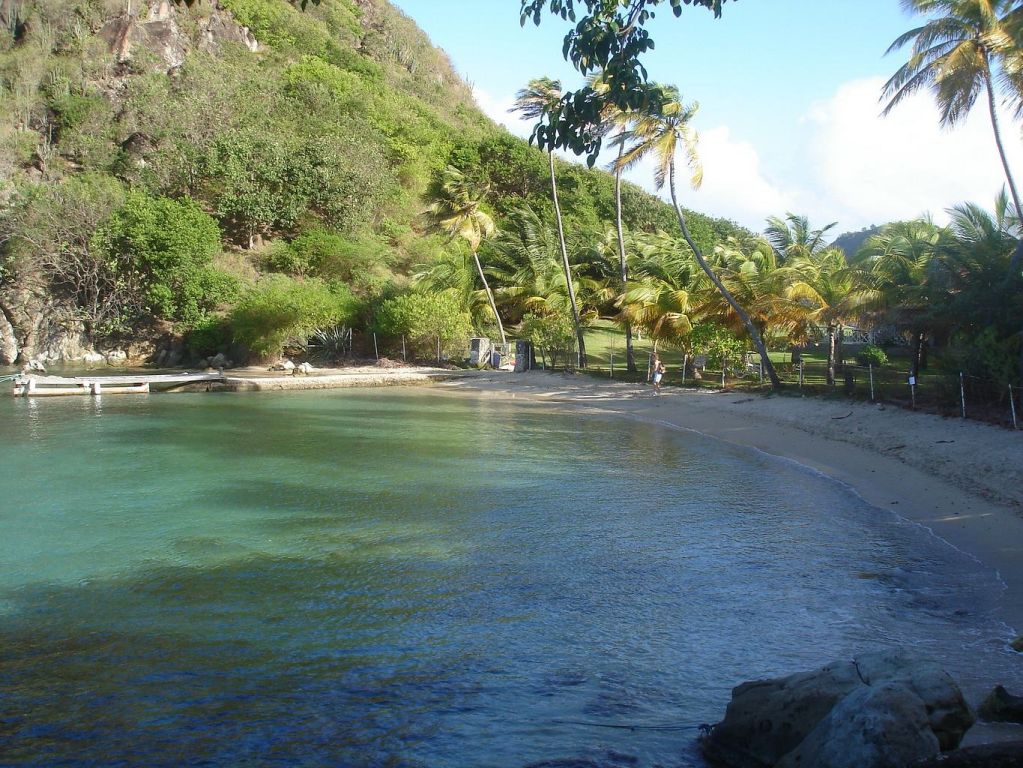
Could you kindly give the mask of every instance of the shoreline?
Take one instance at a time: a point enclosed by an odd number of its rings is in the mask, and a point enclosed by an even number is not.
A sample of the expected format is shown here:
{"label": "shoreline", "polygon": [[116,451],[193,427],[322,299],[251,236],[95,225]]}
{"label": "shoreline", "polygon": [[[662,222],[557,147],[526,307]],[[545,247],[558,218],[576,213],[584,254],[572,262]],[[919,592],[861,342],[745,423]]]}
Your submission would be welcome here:
{"label": "shoreline", "polygon": [[488,373],[468,379],[437,383],[436,389],[471,392],[491,397],[557,405],[604,415],[617,415],[704,436],[794,462],[845,485],[867,503],[922,526],[958,550],[995,571],[1006,588],[999,602],[1000,616],[1015,633],[1023,631],[1023,434],[994,426],[868,404],[786,396],[666,388],[656,397],[648,386],[599,380],[586,376],[533,372],[526,374]]}

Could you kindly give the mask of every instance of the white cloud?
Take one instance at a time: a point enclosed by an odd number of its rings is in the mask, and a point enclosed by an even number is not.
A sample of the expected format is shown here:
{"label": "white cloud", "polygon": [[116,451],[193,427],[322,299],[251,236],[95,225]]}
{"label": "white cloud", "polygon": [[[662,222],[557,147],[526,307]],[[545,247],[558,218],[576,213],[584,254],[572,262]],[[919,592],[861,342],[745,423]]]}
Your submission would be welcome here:
{"label": "white cloud", "polygon": [[527,139],[532,131],[533,125],[530,121],[523,120],[519,114],[510,111],[516,101],[513,95],[497,96],[477,87],[473,87],[473,94],[477,104],[486,115],[513,134]]}
{"label": "white cloud", "polygon": [[[733,138],[727,125],[700,132],[698,152],[704,168],[704,178],[701,187],[694,191],[688,185],[689,171],[682,166],[679,158],[677,189],[680,205],[709,215],[731,219],[755,231],[763,229],[765,217],[776,215],[790,208],[792,197],[764,175],[757,149],[749,142]],[[624,175],[628,180],[670,201],[667,188],[658,192],[654,188],[654,167],[651,160],[644,159]]]}
{"label": "white cloud", "polygon": [[704,180],[700,189],[691,195],[692,207],[706,213],[733,219],[757,231],[763,228],[765,218],[785,210],[791,206],[790,196],[764,175],[757,150],[750,142],[733,139],[728,126],[720,126],[700,133],[699,153],[704,167]]}
{"label": "white cloud", "polygon": [[[838,87],[830,98],[814,104],[788,125],[763,126],[762,140],[737,137],[724,125],[701,129],[699,151],[704,167],[704,183],[698,192],[688,188],[681,167],[678,191],[683,205],[703,213],[732,219],[758,232],[763,229],[766,217],[791,212],[806,215],[817,227],[837,220],[836,233],[929,213],[939,222],[947,220],[945,209],[968,200],[989,208],[1004,179],[982,98],[964,124],[953,130],[942,129],[930,94],[924,91],[906,99],[886,117],[880,116],[882,77],[850,81]],[[515,96],[495,96],[477,87],[475,97],[483,111],[514,134],[528,138],[533,126],[509,111]],[[1003,115],[1001,127],[1011,167],[1023,170],[1023,151],[1018,124]],[[654,193],[652,163],[644,160],[626,174],[627,179]],[[769,147],[768,129],[785,136],[783,149]],[[601,166],[614,154],[609,148],[601,156]],[[565,159],[582,162],[579,158],[559,152]],[[773,162],[765,166],[762,156]]]}
{"label": "white cloud", "polygon": [[[802,159],[806,170],[797,197],[815,224],[838,219],[842,231],[930,212],[938,222],[946,220],[945,209],[968,200],[988,208],[1005,181],[982,96],[965,123],[952,130],[941,130],[937,110],[929,93],[923,91],[908,98],[885,117],[880,117],[882,78],[872,78],[845,83],[826,101],[812,106],[802,123],[808,137]],[[1018,125],[1003,117],[1002,130],[1011,167],[1023,167]]]}

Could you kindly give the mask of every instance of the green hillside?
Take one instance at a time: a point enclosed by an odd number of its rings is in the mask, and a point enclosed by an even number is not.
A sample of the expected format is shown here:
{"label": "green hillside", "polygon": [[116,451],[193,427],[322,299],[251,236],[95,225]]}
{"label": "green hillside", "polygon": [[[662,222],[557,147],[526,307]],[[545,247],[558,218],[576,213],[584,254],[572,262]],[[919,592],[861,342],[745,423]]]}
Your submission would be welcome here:
{"label": "green hillside", "polygon": [[[242,343],[266,354],[258,325],[275,312],[306,312],[319,325],[343,322],[367,328],[382,300],[407,290],[410,276],[448,258],[457,247],[430,230],[422,214],[438,189],[440,174],[450,164],[490,191],[484,204],[500,228],[523,203],[545,216],[551,211],[546,156],[496,126],[476,108],[469,88],[414,23],[384,0],[326,0],[303,11],[281,0],[201,0],[190,5],[93,0],[0,0],[0,363],[39,356],[75,358],[89,351],[121,348],[141,357],[184,336],[195,357]],[[560,163],[559,181],[569,233],[606,231],[614,220],[613,179],[606,173]],[[627,184],[622,201],[626,227],[648,231],[674,226],[667,205]],[[693,231],[707,246],[737,231],[731,223],[693,216]]]}

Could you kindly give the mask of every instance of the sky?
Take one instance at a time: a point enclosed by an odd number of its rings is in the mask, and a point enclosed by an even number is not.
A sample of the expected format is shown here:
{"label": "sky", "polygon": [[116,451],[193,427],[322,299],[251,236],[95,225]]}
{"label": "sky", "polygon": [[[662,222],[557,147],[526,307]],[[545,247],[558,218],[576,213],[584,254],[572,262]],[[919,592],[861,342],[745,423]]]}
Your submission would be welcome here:
{"label": "sky", "polygon": [[[657,48],[643,59],[651,80],[678,85],[685,101],[701,105],[694,124],[700,135],[699,153],[706,173],[700,190],[680,189],[682,205],[762,231],[767,216],[806,215],[814,228],[835,222],[835,234],[926,214],[943,224],[948,207],[968,200],[989,209],[1005,181],[982,96],[967,121],[952,130],[942,129],[930,93],[925,90],[902,102],[886,117],[881,117],[883,84],[909,56],[908,48],[884,55],[893,40],[922,21],[905,13],[897,0],[729,0],[719,20],[707,11],[686,6],[676,20],[665,6],[649,27]],[[518,91],[532,78],[547,76],[561,79],[565,88],[577,88],[583,80],[560,55],[567,24],[550,15],[538,26],[519,27],[519,0],[392,0],[448,54],[457,70],[473,87],[476,100],[488,115],[518,135],[528,136],[532,127],[508,113]],[[1003,112],[1002,131],[1011,168],[1023,168],[1023,143],[1018,122]],[[629,179],[654,193],[651,167],[641,164],[628,173]]]}

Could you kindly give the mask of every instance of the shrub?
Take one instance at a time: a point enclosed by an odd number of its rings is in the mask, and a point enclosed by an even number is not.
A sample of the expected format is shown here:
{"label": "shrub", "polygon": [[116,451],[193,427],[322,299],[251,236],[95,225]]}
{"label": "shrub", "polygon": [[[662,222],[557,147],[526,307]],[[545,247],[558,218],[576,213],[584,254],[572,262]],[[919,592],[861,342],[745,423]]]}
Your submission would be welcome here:
{"label": "shrub", "polygon": [[199,322],[185,334],[184,341],[186,346],[193,355],[198,358],[207,357],[222,352],[226,352],[230,345],[232,337],[232,332],[229,322],[223,318],[214,318],[210,317]]}
{"label": "shrub", "polygon": [[694,356],[703,354],[707,356],[709,366],[713,368],[719,368],[727,361],[735,362],[741,358],[746,349],[745,342],[737,337],[727,328],[712,322],[701,322],[693,327],[692,331],[687,338],[688,346],[688,353]]}
{"label": "shrub", "polygon": [[198,323],[221,304],[234,300],[238,291],[237,280],[213,266],[213,258],[221,249],[219,230],[215,221],[191,199],[175,200],[134,191],[128,194],[124,204],[97,233],[97,240],[118,265],[124,281],[139,281],[145,310],[157,317],[190,325]]}
{"label": "shrub", "polygon": [[329,284],[317,278],[298,280],[281,275],[271,275],[262,280],[244,294],[228,315],[236,341],[243,344],[259,357],[272,357],[280,354],[288,343],[304,344],[315,329],[349,322],[358,307],[349,289],[342,284]]}
{"label": "shrub", "polygon": [[544,355],[547,363],[553,367],[561,356],[567,356],[574,349],[575,337],[574,328],[571,318],[564,314],[539,315],[531,313],[524,315],[520,329],[521,335],[532,343],[534,347]]}
{"label": "shrub", "polygon": [[856,360],[859,365],[864,366],[870,365],[877,367],[887,365],[889,361],[888,357],[884,350],[877,346],[873,345],[866,345],[856,353]]}
{"label": "shrub", "polygon": [[428,358],[436,356],[437,338],[440,338],[442,354],[451,357],[464,357],[472,331],[470,316],[461,309],[457,295],[453,292],[445,291],[438,293],[411,293],[385,300],[380,306],[377,316],[377,326],[381,332],[392,337],[405,336],[413,357]]}

